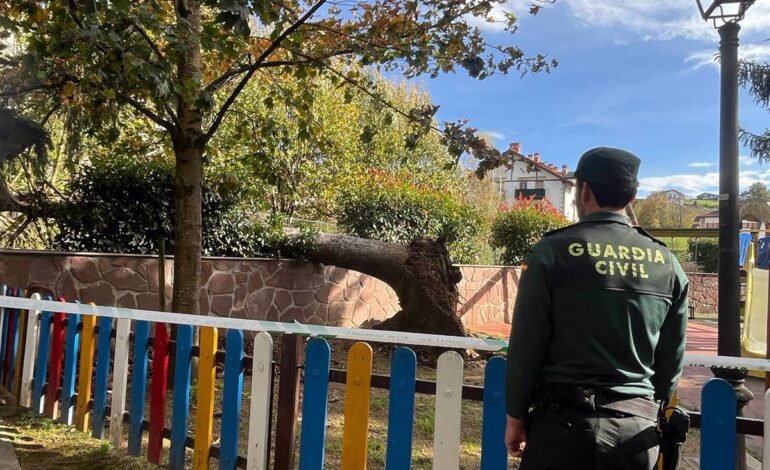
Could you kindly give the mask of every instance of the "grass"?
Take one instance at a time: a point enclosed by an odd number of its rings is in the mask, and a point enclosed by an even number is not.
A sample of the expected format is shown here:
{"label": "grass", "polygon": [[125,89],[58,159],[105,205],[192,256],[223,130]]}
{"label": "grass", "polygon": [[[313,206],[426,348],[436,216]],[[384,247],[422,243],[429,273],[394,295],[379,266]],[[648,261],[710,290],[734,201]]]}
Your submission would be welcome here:
{"label": "grass", "polygon": [[12,443],[15,448],[22,470],[54,469],[77,469],[81,470],[112,469],[143,469],[156,468],[144,459],[131,457],[122,450],[114,450],[108,442],[95,439],[70,427],[54,422],[47,418],[29,412],[15,413],[15,405],[0,408],[3,421],[0,425],[0,436]]}
{"label": "grass", "polygon": [[686,201],[685,204],[695,206],[707,208],[714,209],[718,208],[719,204],[719,200],[700,200],[692,199]]}

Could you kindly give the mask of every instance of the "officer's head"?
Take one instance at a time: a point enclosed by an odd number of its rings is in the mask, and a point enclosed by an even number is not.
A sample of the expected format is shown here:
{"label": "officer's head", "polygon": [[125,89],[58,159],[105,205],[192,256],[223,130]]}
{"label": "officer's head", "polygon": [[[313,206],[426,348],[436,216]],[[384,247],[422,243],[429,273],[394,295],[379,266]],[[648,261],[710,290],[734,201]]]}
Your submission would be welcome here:
{"label": "officer's head", "polygon": [[617,148],[600,147],[589,150],[581,156],[575,174],[578,192],[577,197],[578,212],[580,217],[599,211],[615,211],[622,210],[635,199],[638,185],[637,175],[640,164],[640,159],[631,153]]}

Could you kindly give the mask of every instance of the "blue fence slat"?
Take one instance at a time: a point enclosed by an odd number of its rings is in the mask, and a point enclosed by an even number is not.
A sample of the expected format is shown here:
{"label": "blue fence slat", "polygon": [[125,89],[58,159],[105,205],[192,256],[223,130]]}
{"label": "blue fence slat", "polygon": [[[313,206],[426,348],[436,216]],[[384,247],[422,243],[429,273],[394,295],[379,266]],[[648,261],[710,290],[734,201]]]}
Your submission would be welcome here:
{"label": "blue fence slat", "polygon": [[[40,316],[40,322],[38,348],[38,354],[36,360],[33,386],[32,393],[32,410],[38,413],[44,412],[41,403],[43,392],[43,388],[46,381],[48,364],[50,349],[50,332],[52,320],[52,316],[51,312],[43,311]],[[52,297],[48,296],[46,300],[52,301]]]}
{"label": "blue fence slat", "polygon": [[134,361],[131,379],[131,392],[129,418],[128,453],[137,457],[141,454],[142,434],[142,422],[144,417],[145,399],[147,384],[148,356],[148,346],[150,331],[150,323],[146,321],[136,321],[134,333]]}
{"label": "blue fence slat", "polygon": [[300,445],[299,466],[300,470],[311,470],[324,468],[325,452],[326,424],[327,418],[330,360],[331,353],[329,344],[325,339],[316,337],[310,340],[307,346],[302,406],[302,420],[300,438]]}
{"label": "blue fence slat", "polygon": [[406,347],[399,347],[394,350],[391,365],[391,376],[389,397],[388,430],[386,460],[386,469],[411,469],[413,430],[415,407],[416,365],[416,355],[412,350]]}
{"label": "blue fence slat", "polygon": [[506,423],[505,384],[506,360],[500,356],[490,359],[487,363],[485,369],[483,404],[482,429],[481,470],[507,470],[507,449],[501,436],[505,435]]}
{"label": "blue fence slat", "polygon": [[220,449],[219,466],[220,470],[235,470],[237,461],[240,417],[242,396],[243,374],[244,337],[242,331],[234,329],[229,329],[226,338],[226,347],[224,371],[223,408]]}
{"label": "blue fence slat", "polygon": [[169,470],[183,470],[185,466],[185,454],[188,425],[190,397],[191,358],[193,339],[193,327],[189,325],[176,325],[176,339],[174,387],[171,433],[171,445],[169,457]]}
{"label": "blue fence slat", "polygon": [[701,422],[700,466],[701,470],[720,470],[735,467],[736,457],[737,432],[736,427],[736,395],[729,383],[724,380],[715,378],[708,381],[702,389],[701,406],[702,411]]}
{"label": "blue fence slat", "polygon": [[75,392],[76,378],[76,372],[78,361],[80,334],[79,328],[80,318],[80,314],[70,314],[65,317],[67,322],[66,330],[65,343],[64,365],[62,374],[62,388],[60,400],[60,414],[59,421],[64,424],[72,425],[74,421],[74,409],[73,396]]}
{"label": "blue fence slat", "polygon": [[107,394],[110,369],[112,318],[108,317],[100,317],[98,321],[97,355],[97,359],[94,384],[93,403],[91,418],[92,437],[100,439],[104,438],[105,424],[105,415],[107,403]]}
{"label": "blue fence slat", "polygon": [[[9,320],[9,316],[10,309],[4,308],[0,308],[0,383],[4,383],[5,371],[5,358],[8,341]],[[4,284],[0,286],[0,293],[3,295],[11,295],[8,287]]]}
{"label": "blue fence slat", "polygon": [[[20,329],[19,324],[21,317],[19,309],[9,309],[9,327],[8,340],[10,344],[10,349],[7,351],[8,357],[5,358],[8,365],[4,379],[7,388],[11,389],[16,374],[20,372],[15,370],[16,360],[18,353],[20,339],[19,336]],[[17,296],[21,296],[21,289],[12,289],[9,295]]]}

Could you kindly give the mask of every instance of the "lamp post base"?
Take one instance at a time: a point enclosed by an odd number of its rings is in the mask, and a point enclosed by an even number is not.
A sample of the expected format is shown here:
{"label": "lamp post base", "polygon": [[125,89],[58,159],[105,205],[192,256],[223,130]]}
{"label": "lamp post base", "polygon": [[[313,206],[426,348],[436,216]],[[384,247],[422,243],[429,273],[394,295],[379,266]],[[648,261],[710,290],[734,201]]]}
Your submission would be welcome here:
{"label": "lamp post base", "polygon": [[[753,393],[745,385],[745,381],[749,371],[742,369],[729,369],[713,367],[711,369],[715,377],[725,380],[731,385],[736,394],[737,404],[737,416],[742,417],[744,408],[754,397]],[[736,455],[737,459],[735,468],[739,470],[747,470],[746,457],[745,436],[738,433],[737,440]]]}

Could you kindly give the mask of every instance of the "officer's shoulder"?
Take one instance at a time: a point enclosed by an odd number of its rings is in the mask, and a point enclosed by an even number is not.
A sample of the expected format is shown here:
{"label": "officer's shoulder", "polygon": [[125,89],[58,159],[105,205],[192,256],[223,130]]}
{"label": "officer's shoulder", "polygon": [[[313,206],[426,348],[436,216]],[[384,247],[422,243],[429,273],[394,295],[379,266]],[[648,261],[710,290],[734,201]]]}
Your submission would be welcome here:
{"label": "officer's shoulder", "polygon": [[578,222],[546,232],[543,236],[544,238],[549,237],[566,232],[570,231],[579,227],[582,223]]}
{"label": "officer's shoulder", "polygon": [[665,243],[659,239],[658,239],[653,236],[643,228],[639,226],[634,226],[633,228],[641,235],[651,240],[655,243],[660,245],[664,247],[667,247],[666,243]]}

